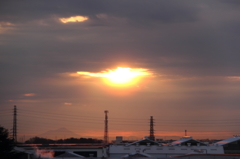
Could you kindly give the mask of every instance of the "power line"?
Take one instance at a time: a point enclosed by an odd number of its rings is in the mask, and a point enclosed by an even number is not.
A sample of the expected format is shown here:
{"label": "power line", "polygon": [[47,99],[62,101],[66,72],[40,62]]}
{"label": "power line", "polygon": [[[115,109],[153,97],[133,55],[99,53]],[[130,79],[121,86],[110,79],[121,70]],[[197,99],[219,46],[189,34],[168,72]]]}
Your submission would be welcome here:
{"label": "power line", "polygon": [[[70,116],[68,117],[83,118],[85,119],[90,118],[87,120],[92,119],[101,119],[104,117],[87,116],[82,116],[84,115],[78,116],[80,115],[74,116],[72,113],[71,115],[67,114],[61,114],[45,112],[41,111],[37,111],[29,110],[19,109],[18,112],[31,112],[35,114],[47,115],[56,116],[63,116],[65,117]],[[185,120],[181,119],[175,119],[171,120],[167,119],[154,119],[157,120],[165,122],[179,121],[186,122],[194,122],[192,121],[201,122],[205,121],[210,122],[208,121],[216,122],[239,121],[240,123],[240,119],[219,119],[213,120],[215,119],[211,120],[210,119],[202,120],[204,119],[198,120],[194,119],[196,120],[190,119],[192,120],[184,119]],[[129,122],[129,120],[136,120],[146,121],[148,120],[144,119],[128,118],[117,118],[111,117],[111,121],[115,119],[121,119],[116,121],[120,121],[122,122],[124,121]]]}
{"label": "power line", "polygon": [[[72,114],[52,113],[41,111],[18,109],[18,125],[20,125],[19,130],[24,130],[24,128],[29,128],[29,129],[38,127],[51,128],[55,126],[57,127],[59,126],[61,127],[67,125],[67,127],[71,127],[76,130],[80,130],[82,128],[98,128],[96,129],[102,128],[103,123],[103,117],[76,115]],[[207,120],[209,119],[203,120],[204,119],[198,120],[189,120],[185,119],[183,120],[173,119],[169,120],[163,119],[155,119],[155,121],[162,121],[160,122],[156,122],[155,127],[160,128],[165,127],[163,128],[170,127],[176,130],[165,130],[168,132],[179,131],[180,127],[189,128],[203,128],[210,127],[214,129],[219,126],[230,127],[236,127],[240,124],[240,119],[216,120]],[[137,130],[138,127],[142,127],[147,126],[147,119],[122,118],[111,118],[110,122],[109,120],[109,125],[111,125],[111,131],[118,130],[118,129],[125,130],[120,126],[132,126],[129,128],[133,131],[140,131],[147,132],[147,130]],[[195,131],[198,132],[215,132],[213,131]],[[11,122],[9,119],[4,122]],[[9,111],[8,115],[13,115]],[[236,132],[234,130],[229,132]],[[215,131],[218,132],[224,132],[222,131]],[[56,121],[62,121],[60,122],[54,122]],[[85,123],[89,125],[85,126]],[[160,132],[165,132],[163,131],[157,131]],[[81,121],[81,124],[78,122]],[[0,113],[5,114],[1,112],[0,112]],[[77,127],[80,126],[80,128]],[[189,131],[192,132],[194,131]]]}
{"label": "power line", "polygon": [[[179,126],[196,127],[201,127],[199,126],[206,127],[211,126],[213,125],[214,127],[219,126],[237,126],[238,123],[230,123],[232,124],[226,123],[181,123],[177,122],[179,123],[174,123],[170,124],[170,125],[166,123],[156,124],[156,126],[164,126],[166,127],[171,126],[171,127],[175,126]],[[38,115],[37,119],[38,118],[45,120],[49,119],[51,120],[55,120],[59,121],[59,120],[67,122],[68,121],[70,121],[77,122],[78,120],[72,118],[68,118],[62,119],[62,116],[61,119],[54,117],[45,117],[43,116],[39,117]],[[143,126],[143,124],[141,123],[136,124],[128,123],[129,124],[123,123],[111,123],[109,124],[120,125],[128,125],[139,126]],[[101,124],[103,123],[98,121],[100,120],[95,120],[94,122],[86,121],[86,123],[97,124]],[[37,116],[30,114],[32,115],[27,114],[23,115],[21,113],[20,118],[21,116],[26,117],[32,117],[37,118],[35,117]],[[194,125],[191,125],[192,124]]]}
{"label": "power line", "polygon": [[[230,121],[220,121],[202,120],[204,121],[196,120],[195,122],[193,121],[183,121],[185,120],[179,121],[180,120],[174,121],[175,120],[168,121],[166,121],[162,120],[165,121],[160,123],[170,123],[168,122],[172,123],[173,122],[177,124],[181,124],[181,122],[184,122],[184,124],[203,124],[202,122],[205,121],[203,122],[208,122],[204,124],[209,124],[207,123],[212,122],[215,124],[217,123],[215,122],[219,122],[223,123],[221,122],[227,123],[231,122],[231,123],[235,122],[233,123],[240,123],[240,121],[228,120]],[[96,119],[90,119],[92,118],[88,119],[89,118],[85,119],[87,118],[73,116],[69,117],[64,116],[64,118],[77,119],[83,120],[81,119],[96,121]],[[19,114],[24,115],[32,115],[36,116],[37,115],[43,117],[49,117],[44,115],[46,114],[34,113],[28,114],[22,113]],[[53,114],[49,114],[51,118],[55,117],[59,117],[63,118],[62,114],[61,116],[59,116],[57,114],[57,116]],[[114,120],[116,121],[112,120],[115,122],[128,122],[129,124],[129,121],[118,121]],[[97,121],[99,121],[98,119]],[[133,123],[132,121],[131,123]],[[140,123],[139,121],[138,123]],[[200,121],[201,123],[199,123]]]}
{"label": "power line", "polygon": [[[42,113],[46,115],[55,115],[59,116],[58,115],[62,116],[65,115],[63,116],[68,116],[72,117],[73,115],[74,114],[69,115],[71,114],[61,114],[53,113],[55,114],[47,112],[39,111],[28,110],[20,109],[19,112],[23,111],[22,110],[26,112],[31,112],[35,113],[33,112],[38,113]],[[146,121],[146,119],[141,119],[127,118],[116,118],[112,117],[114,118],[111,117],[111,120],[115,119],[128,120],[128,121],[131,120],[139,120]],[[92,118],[101,119],[104,117],[87,116],[82,116],[84,115],[79,116],[78,114],[78,118],[88,118],[88,117],[92,119]]]}
{"label": "power line", "polygon": [[[217,122],[211,123],[197,123],[193,122],[189,123],[173,122],[169,124],[170,123],[165,123],[163,122],[159,124],[156,124],[156,126],[166,126],[183,125],[192,125],[190,124],[199,125],[230,125],[239,124],[240,122],[238,122],[234,121],[236,122],[232,122],[222,123],[224,122],[216,123]],[[61,119],[63,121],[79,121],[79,119],[74,117],[63,117],[47,116],[43,116],[39,114],[24,114],[22,113],[18,115],[21,117],[33,117],[37,118],[46,119],[59,120]],[[127,124],[123,122],[119,121],[113,121],[112,124],[121,125],[141,125],[142,127],[143,123],[142,122],[140,123],[141,122],[131,124],[128,122]],[[98,120],[91,120],[92,122],[86,119],[86,122],[91,123],[97,123],[101,124],[103,123]],[[83,121],[85,120],[80,120]]]}

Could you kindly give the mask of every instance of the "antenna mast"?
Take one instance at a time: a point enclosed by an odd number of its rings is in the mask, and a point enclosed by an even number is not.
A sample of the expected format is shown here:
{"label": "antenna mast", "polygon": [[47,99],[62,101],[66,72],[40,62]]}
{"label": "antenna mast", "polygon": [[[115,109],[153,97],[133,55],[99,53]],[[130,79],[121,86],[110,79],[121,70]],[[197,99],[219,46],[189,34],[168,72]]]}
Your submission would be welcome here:
{"label": "antenna mast", "polygon": [[154,127],[153,116],[151,116],[150,119],[150,134],[149,139],[155,141],[154,130],[153,125]]}
{"label": "antenna mast", "polygon": [[108,113],[107,115],[108,111],[106,110],[104,111],[105,115],[105,124],[104,137],[104,144],[108,144]]}
{"label": "antenna mast", "polygon": [[14,105],[13,116],[13,141],[16,142],[17,142],[17,110],[16,105]]}

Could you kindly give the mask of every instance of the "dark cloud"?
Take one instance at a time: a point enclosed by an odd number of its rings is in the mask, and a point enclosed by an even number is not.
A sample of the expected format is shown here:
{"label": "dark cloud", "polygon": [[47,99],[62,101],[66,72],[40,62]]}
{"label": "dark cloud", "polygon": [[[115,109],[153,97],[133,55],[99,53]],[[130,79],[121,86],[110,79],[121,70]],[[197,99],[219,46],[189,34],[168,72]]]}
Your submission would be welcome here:
{"label": "dark cloud", "polygon": [[221,0],[221,2],[228,4],[235,5],[233,6],[237,5],[240,5],[240,2],[237,0]]}
{"label": "dark cloud", "polygon": [[190,2],[184,1],[180,2],[176,1],[155,1],[157,0],[149,1],[140,0],[130,1],[125,0],[121,1],[112,1],[108,0],[100,1],[91,1],[73,1],[69,2],[59,1],[53,1],[49,2],[43,1],[34,2],[30,1],[14,1],[10,2],[6,1],[2,1],[1,8],[2,18],[6,20],[24,22],[31,20],[46,18],[53,15],[62,16],[66,17],[67,16],[77,15],[80,14],[86,16],[95,16],[98,14],[108,14],[113,16],[122,17],[128,18],[134,21],[138,21],[142,23],[142,24],[147,23],[150,21],[171,22],[175,22],[190,21],[196,20],[198,11],[196,6],[187,4]]}

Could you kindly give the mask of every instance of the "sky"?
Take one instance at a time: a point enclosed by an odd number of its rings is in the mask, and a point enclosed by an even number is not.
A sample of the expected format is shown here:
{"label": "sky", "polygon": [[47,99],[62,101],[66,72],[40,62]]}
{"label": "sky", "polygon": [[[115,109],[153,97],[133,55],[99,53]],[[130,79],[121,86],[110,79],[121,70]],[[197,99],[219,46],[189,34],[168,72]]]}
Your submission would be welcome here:
{"label": "sky", "polygon": [[[104,111],[108,110],[109,126],[109,137],[121,136],[132,139],[136,139],[149,135],[149,129],[150,115],[154,118],[154,126],[156,138],[179,137],[183,136],[186,129],[189,135],[195,138],[227,138],[240,133],[239,123],[240,101],[240,44],[240,0],[200,0],[196,1],[188,0],[130,0],[86,0],[74,0],[68,1],[60,0],[42,1],[18,0],[0,0],[0,7],[0,95],[0,125],[11,130],[13,105],[16,105],[18,110],[18,135],[19,139],[25,136],[34,136],[53,129],[65,128],[81,136],[103,138],[104,130]],[[134,82],[128,85],[112,85],[105,81],[102,74],[113,71],[119,67],[134,70],[141,70],[145,73]]]}

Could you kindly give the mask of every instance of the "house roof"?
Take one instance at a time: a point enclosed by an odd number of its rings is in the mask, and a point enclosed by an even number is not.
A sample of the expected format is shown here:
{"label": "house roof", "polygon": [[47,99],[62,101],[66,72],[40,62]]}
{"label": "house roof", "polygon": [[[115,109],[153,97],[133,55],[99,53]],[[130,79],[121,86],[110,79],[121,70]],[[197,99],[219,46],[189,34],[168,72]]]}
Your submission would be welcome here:
{"label": "house roof", "polygon": [[172,142],[171,145],[180,145],[184,143],[190,143],[188,142],[192,143],[192,142],[196,143],[200,143],[202,145],[206,145],[206,144],[199,141],[195,140],[190,136],[185,136],[183,137],[179,140]]}
{"label": "house roof", "polygon": [[136,141],[135,142],[125,145],[128,146],[136,144],[143,145],[147,145],[147,143],[150,143],[150,145],[160,145],[162,144],[155,141],[148,139],[150,138],[146,138],[138,141]]}
{"label": "house roof", "polygon": [[220,141],[215,143],[215,145],[219,145],[222,146],[236,141],[240,140],[240,136],[233,136],[233,137]]}

